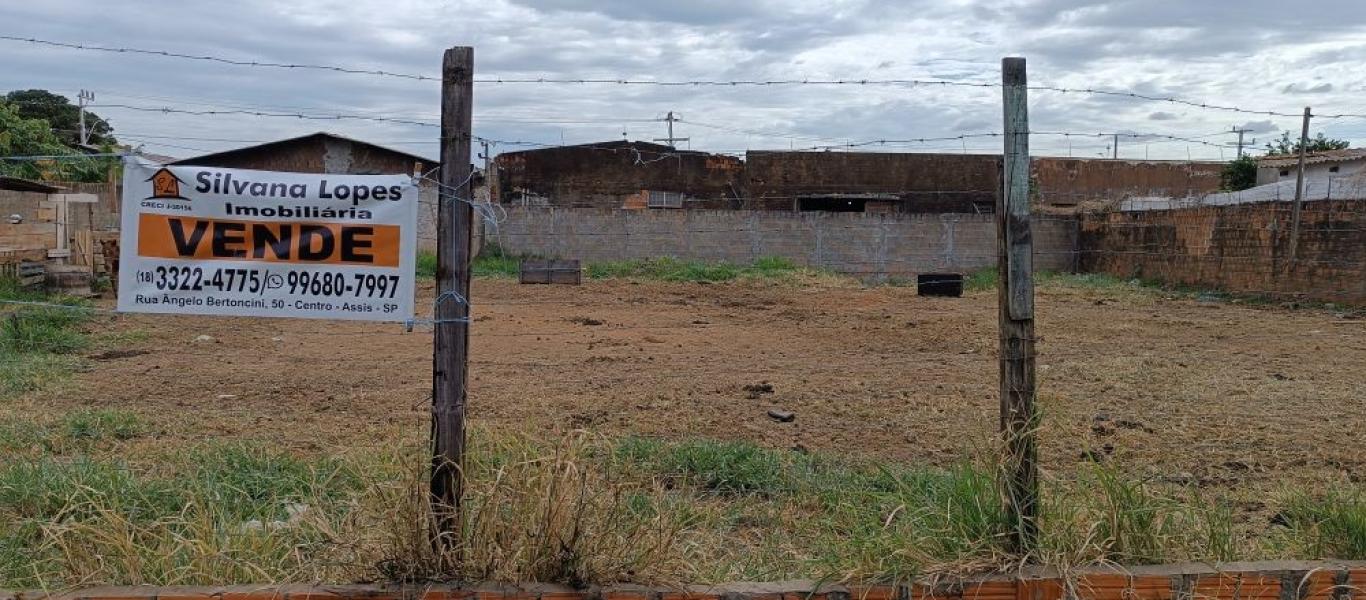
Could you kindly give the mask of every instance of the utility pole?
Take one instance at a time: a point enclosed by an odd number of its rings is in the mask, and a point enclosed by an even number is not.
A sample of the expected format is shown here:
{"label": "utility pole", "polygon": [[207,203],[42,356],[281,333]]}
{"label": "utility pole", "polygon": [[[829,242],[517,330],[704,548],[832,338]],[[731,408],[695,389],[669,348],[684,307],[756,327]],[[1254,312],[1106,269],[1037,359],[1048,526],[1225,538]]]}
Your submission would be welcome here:
{"label": "utility pole", "polygon": [[1113,134],[1112,155],[1112,159],[1118,159],[1118,153],[1119,133]]}
{"label": "utility pole", "polygon": [[1006,514],[1014,528],[1011,542],[1017,554],[1033,552],[1038,536],[1038,474],[1035,432],[1037,421],[1035,406],[1035,350],[1031,227],[1029,187],[1030,170],[1026,62],[1024,58],[1010,56],[1002,61],[1004,118],[1003,191],[998,200],[996,214],[998,237],[998,291],[1000,396],[1000,428],[1005,446],[1000,485]]}
{"label": "utility pole", "polygon": [[472,136],[473,48],[454,47],[445,51],[442,68],[441,159],[438,217],[437,297],[433,311],[434,321],[432,424],[432,461],[430,491],[433,513],[433,543],[443,560],[459,549],[464,476],[465,416],[470,314],[469,295],[473,211],[472,207],[470,155]]}
{"label": "utility pole", "polygon": [[484,162],[484,168],[485,176],[487,177],[490,161],[490,143],[486,140],[481,140],[482,151],[480,155]]}
{"label": "utility pole", "polygon": [[491,203],[494,198],[494,191],[496,183],[496,178],[492,172],[493,164],[491,161],[491,142],[487,140],[481,140],[482,150],[481,157],[483,161],[485,187],[488,192],[488,199]]}
{"label": "utility pole", "polygon": [[87,129],[85,117],[85,109],[88,103],[93,103],[94,99],[93,92],[82,89],[78,95],[80,142],[81,145],[88,145],[89,141],[89,133]]}
{"label": "utility pole", "polygon": [[1301,207],[1303,198],[1306,160],[1310,122],[1312,116],[1310,107],[1305,107],[1303,115],[1302,132],[1299,151],[1295,195],[1292,211],[1291,234],[1289,246],[1289,257],[1291,261],[1296,260],[1301,216]]}
{"label": "utility pole", "polygon": [[672,148],[676,147],[675,142],[682,141],[691,141],[688,137],[678,138],[674,137],[673,124],[677,121],[681,121],[681,116],[675,117],[674,112],[670,110],[664,120],[667,124],[668,138],[656,138],[652,141],[662,141]]}
{"label": "utility pole", "polygon": [[[1232,127],[1232,132],[1238,134],[1238,140],[1236,145],[1237,149],[1237,158],[1240,159],[1243,157],[1245,144],[1244,140],[1245,134],[1250,132],[1253,130],[1240,128],[1236,126]],[[1253,139],[1250,144],[1255,144],[1257,140]]]}

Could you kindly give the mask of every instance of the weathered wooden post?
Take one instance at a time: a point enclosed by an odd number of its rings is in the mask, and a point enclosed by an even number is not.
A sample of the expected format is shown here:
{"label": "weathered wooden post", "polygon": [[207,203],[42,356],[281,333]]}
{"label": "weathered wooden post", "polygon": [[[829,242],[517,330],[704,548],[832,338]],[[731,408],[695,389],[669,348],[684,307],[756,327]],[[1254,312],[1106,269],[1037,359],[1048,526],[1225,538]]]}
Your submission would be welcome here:
{"label": "weathered wooden post", "polygon": [[1023,553],[1032,550],[1037,537],[1038,497],[1035,400],[1035,356],[1032,254],[1029,184],[1030,177],[1026,66],[1025,58],[1003,58],[1004,140],[1003,171],[1003,190],[997,205],[998,249],[998,277],[1000,389],[1000,427],[1006,451],[1000,476],[1005,509],[1014,527],[1012,542],[1015,551]]}
{"label": "weathered wooden post", "polygon": [[438,221],[437,294],[434,309],[433,393],[432,398],[432,456],[430,494],[433,506],[433,543],[443,555],[459,548],[463,483],[470,308],[469,303],[471,247],[473,218],[470,152],[472,137],[473,48],[455,47],[445,51],[442,70],[441,157]]}

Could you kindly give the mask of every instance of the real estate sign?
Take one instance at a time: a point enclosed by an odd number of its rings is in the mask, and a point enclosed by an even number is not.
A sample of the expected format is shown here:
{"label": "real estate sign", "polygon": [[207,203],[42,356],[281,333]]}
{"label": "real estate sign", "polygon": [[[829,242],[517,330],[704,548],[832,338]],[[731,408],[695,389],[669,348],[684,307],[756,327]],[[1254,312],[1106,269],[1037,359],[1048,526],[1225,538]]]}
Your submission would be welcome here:
{"label": "real estate sign", "polygon": [[133,156],[125,161],[124,172],[118,310],[133,312],[396,321],[408,320],[413,316],[418,190],[411,176],[307,174],[184,166],[161,166]]}

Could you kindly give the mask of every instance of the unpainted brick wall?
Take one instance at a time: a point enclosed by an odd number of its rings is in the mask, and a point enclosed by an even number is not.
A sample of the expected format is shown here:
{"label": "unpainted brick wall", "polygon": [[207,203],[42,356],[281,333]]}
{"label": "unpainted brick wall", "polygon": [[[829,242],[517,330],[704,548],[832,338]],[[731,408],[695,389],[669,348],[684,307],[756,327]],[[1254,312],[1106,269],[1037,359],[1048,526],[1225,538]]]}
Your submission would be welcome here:
{"label": "unpainted brick wall", "polygon": [[94,183],[82,182],[55,182],[54,185],[64,188],[63,193],[96,195],[99,199],[98,203],[85,204],[83,208],[71,207],[72,219],[85,219],[81,221],[73,221],[76,225],[84,227],[87,223],[94,231],[117,231],[121,225],[120,212],[121,183],[116,176],[114,181]]}
{"label": "unpainted brick wall", "polygon": [[623,143],[600,147],[573,146],[504,153],[496,158],[498,200],[506,204],[519,204],[526,195],[546,198],[556,205],[566,207],[620,208],[627,197],[649,190],[685,193],[690,199],[686,205],[693,208],[727,208],[737,194],[742,164],[739,158],[682,150],[671,150],[655,144],[636,143],[628,147]]}
{"label": "unpainted brick wall", "polygon": [[1034,191],[1037,203],[1045,205],[1072,205],[1089,200],[1117,200],[1137,196],[1175,197],[1197,196],[1218,191],[1220,183],[1220,176],[1224,163],[1212,162],[1113,160],[1087,158],[1035,157],[1031,161]]}
{"label": "unpainted brick wall", "polygon": [[1290,260],[1292,202],[1276,202],[1170,210],[1088,214],[1081,217],[1079,242],[1080,270],[1160,281],[1164,283],[1280,297],[1301,297],[1314,300],[1359,304],[1366,303],[1366,200],[1304,202],[1302,210],[1297,256]]}
{"label": "unpainted brick wall", "polygon": [[920,213],[951,212],[975,213],[977,206],[992,207],[1000,188],[1000,157],[993,155],[969,155],[925,153],[797,152],[775,151],[749,151],[744,166],[745,208],[765,210],[793,210],[797,197],[844,193],[887,194],[905,201],[896,203],[898,210]]}
{"label": "unpainted brick wall", "polygon": [[[654,144],[632,143],[643,155],[618,142],[605,145],[560,147],[504,153],[496,158],[499,202],[522,205],[535,201],[561,207],[618,208],[626,198],[643,190],[680,192],[688,196],[687,209],[739,209],[793,211],[802,197],[855,195],[876,201],[897,198],[892,210],[918,213],[990,211],[1000,191],[1001,156],[993,154],[774,151],[748,151],[744,159],[689,151],[672,151]],[[1135,196],[1183,197],[1217,191],[1222,163],[1208,162],[1125,160],[1085,158],[1035,157],[1030,161],[1035,204],[1073,206],[1084,200],[1117,200]]]}
{"label": "unpainted brick wall", "polygon": [[394,174],[411,174],[416,167],[426,170],[436,165],[414,160],[413,156],[366,144],[319,135],[311,135],[304,137],[182,160],[174,164],[307,173]]}
{"label": "unpainted brick wall", "polygon": [[[42,218],[43,214],[41,207],[48,197],[46,193],[0,190],[0,247],[20,249],[51,249],[57,246],[56,232],[57,226],[52,218]],[[10,224],[11,215],[18,215],[22,221],[18,224]]]}
{"label": "unpainted brick wall", "polygon": [[[510,208],[506,220],[486,235],[486,244],[499,244],[506,253],[593,262],[664,257],[744,263],[771,256],[785,257],[803,265],[874,278],[904,277],[926,272],[949,271],[965,272],[996,265],[996,227],[993,215],[951,214],[890,214],[708,210],[628,210],[561,208]],[[1038,270],[1070,271],[1075,267],[1076,221],[1070,217],[1040,217],[1034,223],[1035,265]]]}
{"label": "unpainted brick wall", "polygon": [[[56,213],[47,201],[50,197],[44,193],[0,190],[0,247],[23,249],[50,249],[58,247]],[[98,196],[98,202],[89,203],[78,202],[68,203],[67,218],[68,246],[78,231],[113,231],[119,228],[118,204],[119,200],[118,185],[111,183],[74,183],[58,182],[52,184],[63,189],[58,193],[77,194],[92,194]],[[14,215],[18,215],[22,223],[10,224],[8,220]]]}

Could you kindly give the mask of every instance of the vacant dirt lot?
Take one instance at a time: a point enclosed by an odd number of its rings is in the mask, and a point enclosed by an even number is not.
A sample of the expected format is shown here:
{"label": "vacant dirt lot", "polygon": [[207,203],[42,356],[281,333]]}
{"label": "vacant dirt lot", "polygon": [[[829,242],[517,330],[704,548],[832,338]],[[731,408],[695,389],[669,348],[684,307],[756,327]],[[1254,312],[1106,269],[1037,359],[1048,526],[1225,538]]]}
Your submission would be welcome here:
{"label": "vacant dirt lot", "polygon": [[[477,280],[474,287],[470,412],[477,424],[551,433],[580,428],[606,433],[746,439],[770,446],[940,465],[990,453],[997,411],[994,291],[956,299],[920,298],[909,288],[869,288],[822,278],[798,284],[752,281],[721,284],[591,281],[581,287],[521,286],[506,280]],[[1084,460],[1106,460],[1161,481],[1218,488],[1248,503],[1296,484],[1366,478],[1366,322],[1319,309],[1294,310],[1169,298],[1153,291],[1056,285],[1041,288],[1038,304],[1040,399],[1044,414],[1044,468],[1064,476]],[[90,406],[130,410],[143,416],[159,434],[134,443],[160,445],[205,438],[261,439],[309,453],[327,453],[341,447],[380,446],[427,435],[431,333],[378,324],[129,315],[98,321],[94,330],[123,340],[120,351],[96,353],[74,383],[13,401],[7,409],[35,414]],[[781,424],[765,414],[772,408],[795,412],[795,421]]]}

